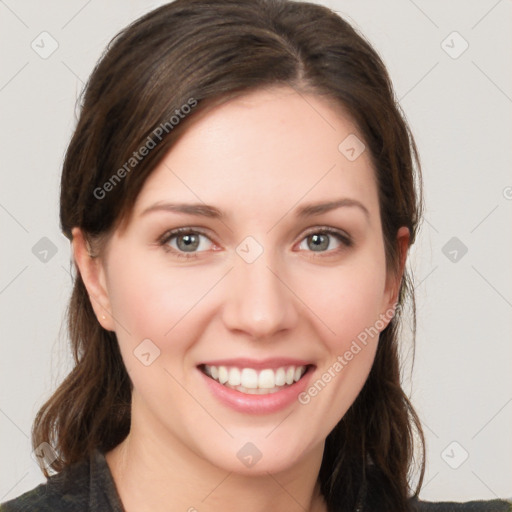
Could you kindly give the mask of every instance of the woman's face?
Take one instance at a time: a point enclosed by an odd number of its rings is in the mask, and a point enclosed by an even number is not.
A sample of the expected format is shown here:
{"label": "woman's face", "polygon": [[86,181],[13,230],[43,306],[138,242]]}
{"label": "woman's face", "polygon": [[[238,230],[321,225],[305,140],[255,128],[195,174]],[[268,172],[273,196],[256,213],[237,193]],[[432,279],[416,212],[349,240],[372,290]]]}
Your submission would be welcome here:
{"label": "woman's face", "polygon": [[[111,313],[101,323],[117,335],[125,366],[133,383],[132,433],[165,446],[175,446],[228,471],[259,473],[285,470],[323,446],[323,441],[357,397],[371,369],[379,334],[390,320],[398,279],[387,278],[377,187],[369,156],[357,140],[355,126],[326,100],[313,95],[301,95],[286,87],[252,93],[219,107],[196,120],[148,178],[136,202],[127,229],[112,236],[103,255],[93,304],[98,314]],[[400,230],[400,240],[405,248],[408,235]]]}

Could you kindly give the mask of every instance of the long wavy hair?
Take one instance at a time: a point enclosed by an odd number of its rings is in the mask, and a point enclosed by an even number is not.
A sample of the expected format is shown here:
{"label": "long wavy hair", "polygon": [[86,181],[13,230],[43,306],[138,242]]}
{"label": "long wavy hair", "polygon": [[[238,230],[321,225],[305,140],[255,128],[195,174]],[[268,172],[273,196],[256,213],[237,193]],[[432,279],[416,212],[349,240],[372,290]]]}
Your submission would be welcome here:
{"label": "long wavy hair", "polygon": [[[259,88],[286,85],[301,93],[319,94],[341,107],[357,126],[371,157],[378,187],[387,270],[397,273],[401,262],[395,234],[402,225],[409,229],[411,245],[415,239],[422,210],[420,165],[415,142],[396,99],[385,65],[370,44],[338,14],[320,5],[282,0],[178,0],[149,12],[119,33],[110,43],[92,73],[82,95],[78,122],[66,153],[61,178],[60,219],[62,232],[71,240],[74,226],[82,228],[93,253],[99,254],[106,239],[129,218],[135,201],[148,176],[198,113]],[[420,421],[401,386],[398,332],[404,317],[402,306],[382,333],[370,375],[355,401],[327,438],[319,478],[322,492],[330,511],[353,511],[363,488],[371,489],[380,510],[408,511],[410,495],[417,496],[423,480],[425,449]],[[50,466],[57,472],[88,457],[93,450],[110,451],[126,437],[130,429],[132,384],[124,367],[115,333],[103,329],[96,318],[80,273],[76,270],[67,315],[74,368],[39,411],[33,424],[32,439],[34,447],[45,441],[53,445],[58,457]],[[402,278],[397,304],[412,304],[413,338],[415,329],[414,290],[407,268]],[[410,483],[412,467],[419,466],[419,479],[414,492]],[[154,147],[142,158],[130,161],[143,145],[150,146]],[[418,461],[414,451],[418,445],[420,456]]]}

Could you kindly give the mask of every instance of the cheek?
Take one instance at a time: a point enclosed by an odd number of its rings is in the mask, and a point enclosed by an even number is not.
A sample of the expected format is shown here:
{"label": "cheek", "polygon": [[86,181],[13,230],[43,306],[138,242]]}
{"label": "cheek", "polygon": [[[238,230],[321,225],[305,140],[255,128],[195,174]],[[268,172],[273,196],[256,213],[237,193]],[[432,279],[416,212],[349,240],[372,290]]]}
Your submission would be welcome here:
{"label": "cheek", "polygon": [[384,258],[375,258],[375,252],[369,251],[368,258],[363,254],[342,265],[328,269],[319,269],[314,272],[301,272],[300,283],[300,295],[324,327],[323,331],[330,333],[325,337],[325,341],[330,347],[330,351],[334,350],[338,352],[361,333],[375,325],[382,310],[384,296],[386,275]]}
{"label": "cheek", "polygon": [[197,314],[201,312],[202,298],[218,279],[215,271],[201,272],[192,268],[172,268],[156,258],[152,261],[147,256],[143,259],[133,256],[129,262],[125,261],[111,269],[109,277],[110,300],[113,314],[116,321],[116,334],[125,366],[139,397],[144,397],[138,404],[144,407],[149,406],[152,410],[165,409],[172,400],[187,404],[187,397],[173,378],[184,383],[183,367],[187,364],[187,351],[200,332],[202,326]]}
{"label": "cheek", "polygon": [[155,366],[164,366],[179,372],[178,366],[186,365],[187,351],[200,334],[209,316],[209,311],[204,310],[206,303],[205,296],[222,274],[215,268],[184,267],[179,268],[166,265],[164,259],[157,258],[151,259],[146,256],[144,260],[133,257],[111,269],[109,283],[111,308],[116,321],[116,332],[128,373],[134,378],[141,369],[141,365],[134,355],[138,353],[139,346],[148,339],[155,345],[148,345],[159,357]]}
{"label": "cheek", "polygon": [[130,262],[119,265],[111,272],[110,292],[110,299],[115,318],[129,331],[144,336],[152,335],[158,338],[165,336],[201,299],[211,286],[210,281],[216,276],[209,276],[212,272],[199,272],[192,267],[174,268],[168,267],[157,257],[153,258],[147,258],[143,259],[132,258]]}
{"label": "cheek", "polygon": [[369,251],[368,257],[362,254],[350,264],[342,265],[331,272],[318,273],[303,281],[303,293],[310,293],[306,302],[313,305],[314,312],[320,317],[317,332],[326,333],[319,337],[325,351],[315,377],[302,395],[297,398],[309,413],[308,420],[310,427],[328,434],[345,414],[355,400],[367,379],[372,366],[377,348],[381,324],[377,325],[382,309],[386,278],[384,257],[375,259],[375,252]]}

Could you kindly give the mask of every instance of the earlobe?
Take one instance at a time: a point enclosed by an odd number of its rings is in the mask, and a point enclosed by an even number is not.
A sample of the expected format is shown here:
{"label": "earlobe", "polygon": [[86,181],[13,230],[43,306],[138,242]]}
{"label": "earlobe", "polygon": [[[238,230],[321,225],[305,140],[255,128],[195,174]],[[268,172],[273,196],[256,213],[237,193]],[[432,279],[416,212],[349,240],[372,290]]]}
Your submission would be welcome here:
{"label": "earlobe", "polygon": [[111,308],[106,281],[105,271],[101,259],[95,256],[91,255],[89,245],[81,229],[75,226],[72,231],[72,249],[74,260],[88,293],[91,304],[98,320],[104,329],[114,331],[115,327],[111,314]]}

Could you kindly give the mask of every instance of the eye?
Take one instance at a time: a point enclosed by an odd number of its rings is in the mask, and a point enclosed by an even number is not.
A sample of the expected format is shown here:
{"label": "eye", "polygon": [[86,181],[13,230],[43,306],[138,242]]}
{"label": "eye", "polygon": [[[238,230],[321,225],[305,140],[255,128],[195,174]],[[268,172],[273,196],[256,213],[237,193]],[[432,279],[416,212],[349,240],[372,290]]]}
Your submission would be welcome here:
{"label": "eye", "polygon": [[310,231],[300,244],[299,249],[319,253],[335,251],[336,252],[340,250],[344,247],[351,247],[353,242],[349,235],[335,229],[325,227],[327,228],[317,228],[313,231]]}
{"label": "eye", "polygon": [[199,231],[188,228],[179,228],[166,232],[159,240],[159,244],[168,252],[173,252],[177,257],[192,258],[197,257],[196,253],[210,250],[213,243],[207,236]]}
{"label": "eye", "polygon": [[[170,252],[180,258],[184,258],[188,259],[197,258],[199,253],[211,250],[214,244],[208,236],[200,231],[189,227],[183,227],[165,232],[158,241],[158,244],[163,247],[166,252]],[[354,243],[349,235],[339,230],[327,227],[312,229],[301,242],[299,250],[316,253],[337,253],[345,247],[351,247]]]}

